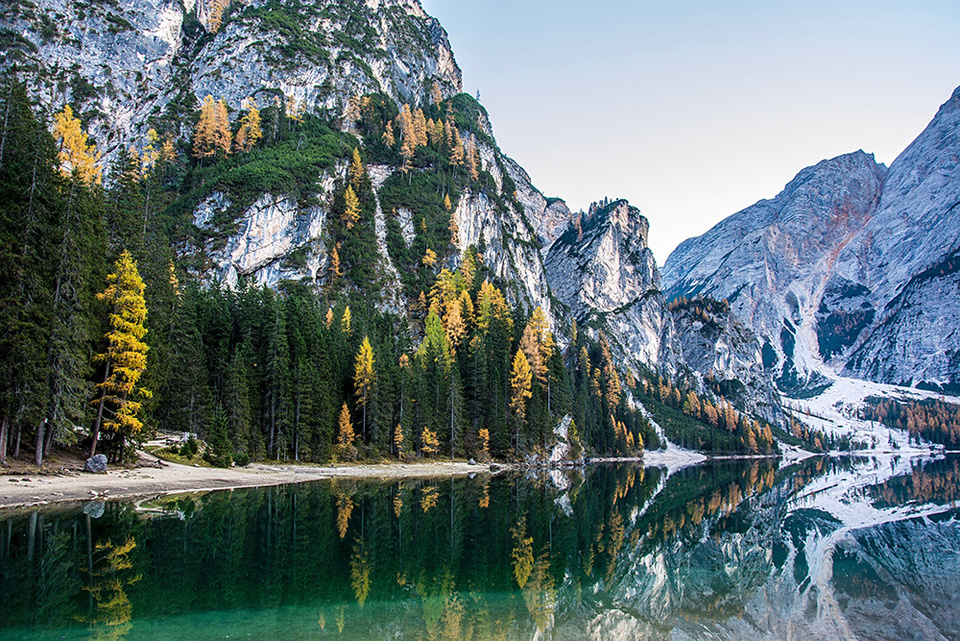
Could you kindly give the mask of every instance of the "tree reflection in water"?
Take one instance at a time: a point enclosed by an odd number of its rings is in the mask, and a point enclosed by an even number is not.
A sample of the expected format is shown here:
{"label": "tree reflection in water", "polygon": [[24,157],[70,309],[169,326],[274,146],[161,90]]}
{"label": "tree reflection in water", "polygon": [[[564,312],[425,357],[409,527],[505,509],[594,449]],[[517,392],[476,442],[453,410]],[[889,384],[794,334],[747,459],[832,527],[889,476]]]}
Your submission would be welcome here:
{"label": "tree reflection in water", "polygon": [[[97,520],[67,508],[0,517],[0,638],[44,637],[130,639],[177,633],[199,638],[253,634],[260,638],[316,638],[335,633],[346,638],[506,639],[545,634],[564,636],[603,635],[614,627],[667,639],[678,629],[695,639],[700,628],[719,638],[739,638],[761,595],[782,590],[793,599],[809,598],[814,544],[840,526],[814,507],[838,478],[854,475],[864,461],[816,459],[779,470],[777,460],[719,461],[666,475],[663,470],[611,465],[577,471],[391,483],[337,482],[168,498],[147,507],[112,502]],[[865,481],[854,494],[879,509],[908,502],[953,502],[960,477],[956,458],[910,466],[898,461],[877,484]],[[850,543],[839,546],[832,560],[842,617],[856,604],[890,598],[895,563],[863,565],[863,550]],[[773,638],[787,612],[770,612],[756,638]]]}

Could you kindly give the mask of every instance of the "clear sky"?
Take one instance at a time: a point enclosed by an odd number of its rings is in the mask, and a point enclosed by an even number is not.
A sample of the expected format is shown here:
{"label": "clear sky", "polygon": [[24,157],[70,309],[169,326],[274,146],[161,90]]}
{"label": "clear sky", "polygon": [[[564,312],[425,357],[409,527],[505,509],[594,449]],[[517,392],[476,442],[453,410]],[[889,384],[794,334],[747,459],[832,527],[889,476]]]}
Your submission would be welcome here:
{"label": "clear sky", "polygon": [[480,92],[501,149],[521,164],[544,195],[563,197],[575,212],[604,197],[628,199],[650,219],[650,244],[660,265],[684,238],[701,234],[723,218],[764,198],[772,198],[803,168],[830,157],[862,149],[888,165],[919,134],[960,83],[960,0],[727,1],[529,0],[422,0],[425,10],[444,24],[463,75],[464,92]]}

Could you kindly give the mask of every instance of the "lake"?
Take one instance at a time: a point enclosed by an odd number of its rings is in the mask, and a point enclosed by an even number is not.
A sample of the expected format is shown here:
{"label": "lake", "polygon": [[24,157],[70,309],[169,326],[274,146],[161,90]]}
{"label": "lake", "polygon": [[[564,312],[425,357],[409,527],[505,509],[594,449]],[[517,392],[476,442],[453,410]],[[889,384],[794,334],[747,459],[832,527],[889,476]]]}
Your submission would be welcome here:
{"label": "lake", "polygon": [[628,465],[599,465],[577,470],[379,483],[337,481],[173,497],[142,503],[106,502],[0,514],[0,639],[576,639],[959,639],[960,635],[960,459],[950,456],[937,459],[879,458],[815,458],[787,466],[776,460],[716,461],[674,472]]}

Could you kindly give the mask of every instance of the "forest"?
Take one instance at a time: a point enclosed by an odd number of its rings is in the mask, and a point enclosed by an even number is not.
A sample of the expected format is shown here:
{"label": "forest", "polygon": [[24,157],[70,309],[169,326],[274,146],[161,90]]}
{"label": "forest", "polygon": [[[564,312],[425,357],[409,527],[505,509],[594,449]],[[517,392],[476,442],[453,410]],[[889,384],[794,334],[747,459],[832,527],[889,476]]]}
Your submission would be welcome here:
{"label": "forest", "polygon": [[[606,345],[582,335],[574,341],[572,361],[562,354],[541,310],[508,303],[503,283],[493,283],[474,249],[453,272],[431,256],[449,257],[454,228],[449,205],[457,181],[480,180],[469,159],[474,152],[454,133],[449,154],[437,155],[445,140],[431,118],[436,143],[422,173],[446,174],[452,189],[419,208],[422,255],[410,257],[410,314],[400,317],[378,311],[369,297],[378,287],[371,258],[373,195],[355,139],[341,135],[290,103],[267,106],[262,116],[253,105],[231,125],[222,101],[206,100],[199,108],[191,147],[152,131],[141,147],[120,150],[104,182],[99,153],[67,105],[49,127],[20,84],[8,83],[0,91],[3,126],[0,142],[0,187],[7,205],[3,211],[2,368],[0,457],[31,457],[39,465],[52,447],[96,448],[119,461],[147,435],[159,430],[190,432],[202,440],[207,464],[226,465],[251,459],[322,461],[380,457],[445,456],[519,458],[554,445],[553,426],[568,412],[575,417],[571,435],[578,451],[634,455],[658,439],[647,422],[628,405]],[[204,232],[193,225],[191,205],[209,188],[233,189],[239,203],[247,190],[276,190],[311,199],[319,172],[339,161],[350,166],[337,189],[330,229],[331,260],[322,283],[285,281],[274,290],[241,282],[233,289],[200,278],[203,253],[189,250],[229,232],[231,221],[221,220],[216,231]],[[397,123],[396,162],[410,172],[419,160],[408,147],[428,147],[430,135],[407,145],[405,130],[416,137],[423,112],[405,107],[381,122]],[[419,198],[413,188],[392,198]]]}

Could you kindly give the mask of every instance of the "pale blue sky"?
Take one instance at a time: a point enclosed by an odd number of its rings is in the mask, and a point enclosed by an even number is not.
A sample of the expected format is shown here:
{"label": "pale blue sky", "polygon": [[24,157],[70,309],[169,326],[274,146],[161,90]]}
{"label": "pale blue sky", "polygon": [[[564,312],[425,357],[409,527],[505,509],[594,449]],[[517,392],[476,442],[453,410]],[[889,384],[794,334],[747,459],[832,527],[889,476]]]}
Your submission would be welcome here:
{"label": "pale blue sky", "polygon": [[422,0],[425,9],[446,27],[469,94],[479,90],[501,148],[528,170],[535,185],[547,195],[563,197],[574,211],[606,196],[627,198],[651,220],[650,241],[659,265],[681,240],[702,233],[723,218],[763,198],[773,198],[798,171],[821,160],[861,148],[888,165],[917,136],[960,83],[960,0],[804,2],[675,0],[671,2],[536,0]]}

